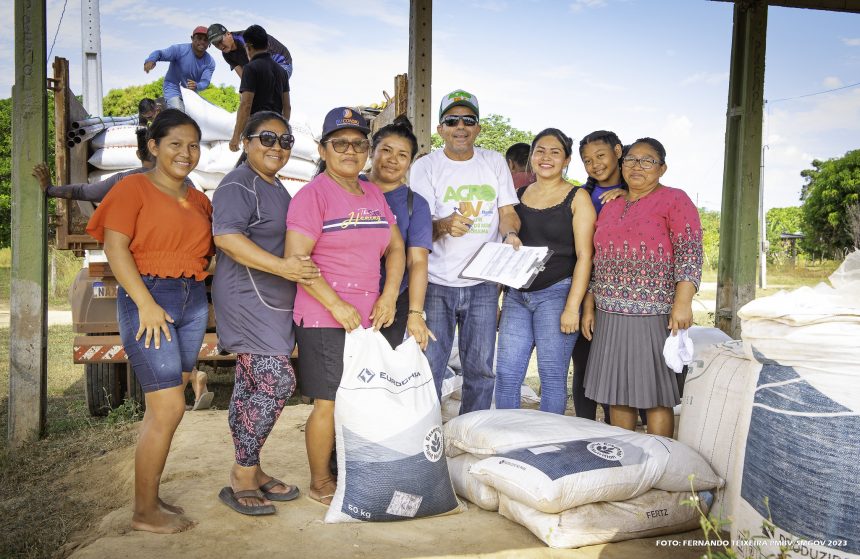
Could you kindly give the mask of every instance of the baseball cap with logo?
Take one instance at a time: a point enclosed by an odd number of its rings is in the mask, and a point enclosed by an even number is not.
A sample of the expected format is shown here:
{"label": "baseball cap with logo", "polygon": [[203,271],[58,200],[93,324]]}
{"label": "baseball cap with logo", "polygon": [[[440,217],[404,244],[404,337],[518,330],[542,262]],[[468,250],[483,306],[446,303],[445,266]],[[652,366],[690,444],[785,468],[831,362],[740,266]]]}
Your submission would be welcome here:
{"label": "baseball cap with logo", "polygon": [[214,43],[222,39],[224,35],[228,32],[227,28],[223,25],[219,23],[215,23],[210,25],[206,31],[208,38],[211,43]]}
{"label": "baseball cap with logo", "polygon": [[439,118],[441,120],[445,112],[456,106],[464,106],[469,108],[474,111],[475,116],[479,117],[479,106],[477,98],[473,95],[459,88],[444,96],[440,105]]}
{"label": "baseball cap with logo", "polygon": [[370,129],[365,119],[359,112],[348,107],[338,107],[328,112],[324,120],[321,139],[324,139],[334,132],[344,129],[355,129],[360,131],[365,134],[369,133]]}
{"label": "baseball cap with logo", "polygon": [[198,26],[192,31],[192,36],[199,34],[207,35],[208,31],[206,27],[204,26]]}

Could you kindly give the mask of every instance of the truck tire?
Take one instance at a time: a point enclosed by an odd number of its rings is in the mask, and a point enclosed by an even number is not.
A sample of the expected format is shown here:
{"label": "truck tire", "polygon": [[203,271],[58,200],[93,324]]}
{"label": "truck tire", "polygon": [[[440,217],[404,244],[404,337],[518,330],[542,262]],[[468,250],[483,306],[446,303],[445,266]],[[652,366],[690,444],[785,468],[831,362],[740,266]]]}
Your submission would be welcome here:
{"label": "truck tire", "polygon": [[132,367],[131,363],[128,363],[127,376],[128,398],[134,400],[139,405],[141,410],[145,412],[145,395]]}
{"label": "truck tire", "polygon": [[105,416],[112,409],[122,404],[125,396],[123,387],[126,375],[126,363],[91,363],[86,365],[85,395],[88,408],[91,415],[96,416]]}

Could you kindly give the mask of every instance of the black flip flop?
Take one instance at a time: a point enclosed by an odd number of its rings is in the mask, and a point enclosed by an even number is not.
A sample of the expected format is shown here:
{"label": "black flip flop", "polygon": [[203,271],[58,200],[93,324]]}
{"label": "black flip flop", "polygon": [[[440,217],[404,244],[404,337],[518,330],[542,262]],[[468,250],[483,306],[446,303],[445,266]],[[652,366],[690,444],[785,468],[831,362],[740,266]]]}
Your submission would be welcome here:
{"label": "black flip flop", "polygon": [[253,498],[264,499],[263,493],[258,490],[247,490],[234,492],[231,487],[227,486],[222,488],[219,494],[219,499],[225,504],[235,511],[244,515],[255,516],[271,515],[276,513],[276,508],[273,504],[252,506],[242,504],[238,499],[247,498]]}
{"label": "black flip flop", "polygon": [[281,502],[294,500],[299,496],[300,492],[299,488],[293,485],[293,489],[285,493],[271,492],[271,489],[279,485],[283,485],[285,487],[289,487],[289,485],[273,477],[270,481],[262,485],[259,489],[265,497],[267,499],[273,501],[279,501]]}

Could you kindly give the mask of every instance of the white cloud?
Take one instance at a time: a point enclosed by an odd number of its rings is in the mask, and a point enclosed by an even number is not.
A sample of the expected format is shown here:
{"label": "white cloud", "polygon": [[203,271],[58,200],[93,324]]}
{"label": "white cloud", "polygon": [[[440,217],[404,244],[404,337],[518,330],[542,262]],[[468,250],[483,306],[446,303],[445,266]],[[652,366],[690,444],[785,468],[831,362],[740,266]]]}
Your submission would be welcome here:
{"label": "white cloud", "polygon": [[860,38],[842,38],[842,42],[847,46],[860,46]]}
{"label": "white cloud", "polygon": [[837,77],[829,76],[824,79],[822,83],[823,87],[829,89],[833,89],[841,87],[844,85],[843,81]]}
{"label": "white cloud", "polygon": [[359,2],[344,2],[340,0],[316,0],[316,4],[331,10],[345,15],[375,19],[387,25],[403,28],[408,28],[409,18],[409,3],[404,1],[376,0],[363,0]]}
{"label": "white cloud", "polygon": [[607,5],[607,0],[575,0],[569,7],[571,12],[577,13],[585,9],[596,8],[603,7]]}

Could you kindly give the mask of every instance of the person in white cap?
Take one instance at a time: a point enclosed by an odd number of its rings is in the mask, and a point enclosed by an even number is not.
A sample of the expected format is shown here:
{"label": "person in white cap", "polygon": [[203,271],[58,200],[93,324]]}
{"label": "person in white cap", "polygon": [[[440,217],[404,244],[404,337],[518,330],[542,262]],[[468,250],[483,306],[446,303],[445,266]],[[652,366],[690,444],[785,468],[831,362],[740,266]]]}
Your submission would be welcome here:
{"label": "person in white cap", "polygon": [[438,339],[429,343],[425,352],[433,373],[437,391],[440,396],[443,377],[452,348],[455,328],[459,329],[459,351],[463,367],[464,381],[460,414],[489,408],[492,401],[495,377],[493,366],[499,293],[497,284],[460,278],[459,273],[484,242],[502,241],[518,248],[521,244],[518,235],[520,221],[514,209],[518,201],[510,172],[503,157],[498,153],[474,146],[480,132],[478,99],[464,90],[456,90],[444,96],[440,106],[438,132],[445,141],[444,147],[416,161],[409,176],[412,188],[429,202],[433,220],[433,248],[428,261],[429,281],[425,302],[426,324]]}

